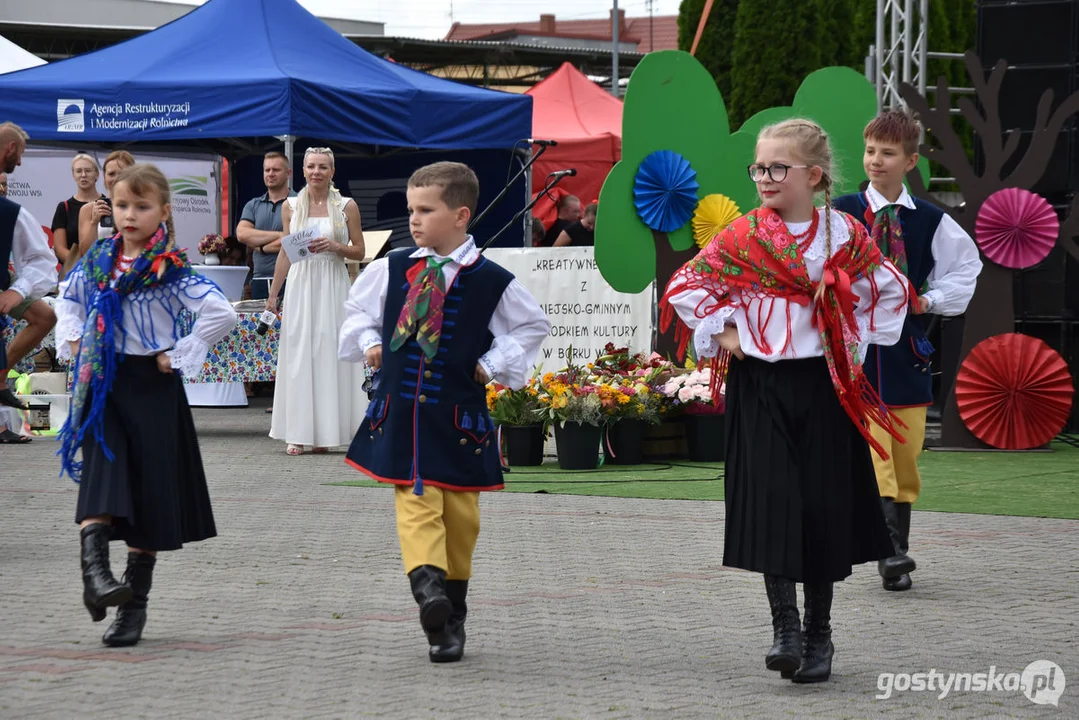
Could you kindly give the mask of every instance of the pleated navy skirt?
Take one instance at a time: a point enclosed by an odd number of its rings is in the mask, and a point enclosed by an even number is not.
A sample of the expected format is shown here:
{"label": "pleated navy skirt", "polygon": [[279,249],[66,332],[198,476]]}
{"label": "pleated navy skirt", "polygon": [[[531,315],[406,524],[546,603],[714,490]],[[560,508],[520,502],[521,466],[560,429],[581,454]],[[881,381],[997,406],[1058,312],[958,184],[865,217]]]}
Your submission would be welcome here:
{"label": "pleated navy skirt", "polygon": [[140,549],[162,551],[178,549],[184,544],[216,536],[216,528],[193,420],[180,375],[160,373],[154,356],[121,356],[104,412],[104,438],[115,459],[110,462],[92,432],[87,432],[82,446],[83,468],[77,503],[76,522],[106,514],[112,517],[114,539]]}
{"label": "pleated navy skirt", "polygon": [[773,362],[749,358],[731,361],[727,384],[725,492],[726,515],[724,565],[811,583],[843,580],[851,574],[853,565],[892,556],[893,552],[883,516],[869,446],[838,401],[824,357]]}

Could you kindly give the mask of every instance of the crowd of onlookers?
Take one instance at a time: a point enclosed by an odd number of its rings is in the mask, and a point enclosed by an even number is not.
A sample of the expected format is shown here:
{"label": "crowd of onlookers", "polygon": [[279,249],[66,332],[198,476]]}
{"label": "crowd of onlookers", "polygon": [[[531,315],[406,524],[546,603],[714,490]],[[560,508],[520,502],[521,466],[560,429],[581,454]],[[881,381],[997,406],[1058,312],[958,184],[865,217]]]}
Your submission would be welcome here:
{"label": "crowd of onlookers", "polygon": [[556,202],[557,216],[549,228],[545,228],[543,223],[534,216],[532,220],[532,247],[590,246],[594,246],[594,233],[598,204],[594,202],[584,207],[578,197],[571,195],[564,195]]}

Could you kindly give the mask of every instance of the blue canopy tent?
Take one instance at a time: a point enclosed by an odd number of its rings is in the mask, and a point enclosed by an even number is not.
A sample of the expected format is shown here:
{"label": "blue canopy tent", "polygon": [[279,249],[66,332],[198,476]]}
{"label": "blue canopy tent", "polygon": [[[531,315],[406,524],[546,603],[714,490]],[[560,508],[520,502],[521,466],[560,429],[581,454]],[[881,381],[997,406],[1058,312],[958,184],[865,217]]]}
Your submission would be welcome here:
{"label": "blue canopy tent", "polygon": [[[118,45],[56,63],[0,76],[0,102],[3,118],[20,124],[36,142],[66,143],[187,145],[212,150],[234,160],[282,147],[282,137],[303,138],[299,145],[334,144],[357,157],[375,157],[408,149],[427,151],[415,164],[432,161],[430,151],[482,151],[488,165],[494,149],[498,168],[477,168],[487,198],[500,191],[515,148],[531,134],[531,97],[476,88],[437,78],[373,56],[339,34],[293,0],[212,0],[173,22]],[[523,186],[506,205],[522,207],[526,193]]]}

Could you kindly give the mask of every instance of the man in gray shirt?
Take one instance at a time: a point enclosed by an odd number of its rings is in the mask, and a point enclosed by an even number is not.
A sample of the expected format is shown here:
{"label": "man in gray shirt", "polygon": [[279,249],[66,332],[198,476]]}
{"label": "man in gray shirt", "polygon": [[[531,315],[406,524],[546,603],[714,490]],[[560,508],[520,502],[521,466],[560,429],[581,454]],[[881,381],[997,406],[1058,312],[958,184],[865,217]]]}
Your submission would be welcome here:
{"label": "man in gray shirt", "polygon": [[251,199],[245,206],[235,233],[240,242],[253,249],[253,262],[252,299],[266,299],[274,271],[277,255],[281,248],[280,239],[289,233],[283,231],[281,219],[281,206],[287,198],[295,195],[289,188],[290,166],[288,158],[280,152],[271,152],[264,155],[263,176],[267,192],[262,196]]}

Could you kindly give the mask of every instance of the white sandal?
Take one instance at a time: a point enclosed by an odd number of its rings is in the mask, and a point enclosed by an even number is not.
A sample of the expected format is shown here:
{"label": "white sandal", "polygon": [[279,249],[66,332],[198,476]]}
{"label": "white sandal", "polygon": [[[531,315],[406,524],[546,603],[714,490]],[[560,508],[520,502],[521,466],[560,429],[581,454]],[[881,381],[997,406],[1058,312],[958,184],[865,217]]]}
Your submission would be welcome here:
{"label": "white sandal", "polygon": [[286,449],[286,453],[291,456],[298,456],[304,454],[304,446],[296,444],[289,443]]}

